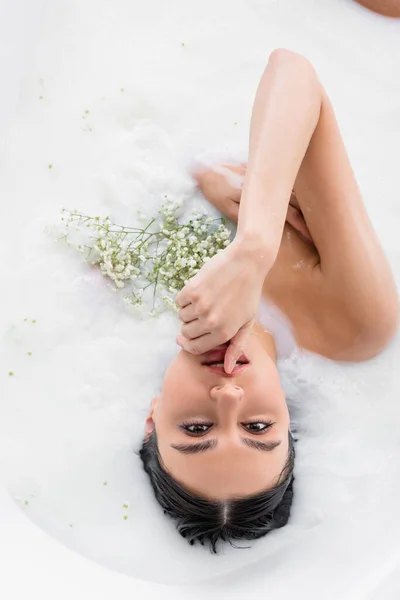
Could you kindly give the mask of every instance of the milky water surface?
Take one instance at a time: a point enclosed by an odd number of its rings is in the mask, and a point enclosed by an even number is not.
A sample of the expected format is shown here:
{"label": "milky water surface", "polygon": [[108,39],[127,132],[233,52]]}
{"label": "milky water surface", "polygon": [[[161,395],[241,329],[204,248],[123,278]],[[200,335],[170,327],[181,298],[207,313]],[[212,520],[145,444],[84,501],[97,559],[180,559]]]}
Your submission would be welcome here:
{"label": "milky water surface", "polygon": [[295,496],[290,524],[241,551],[226,546],[217,558],[200,547],[190,548],[158,508],[137,455],[149,400],[159,391],[164,369],[177,349],[173,341],[180,325],[172,314],[155,319],[138,319],[98,273],[86,266],[78,253],[58,242],[52,224],[58,220],[61,207],[77,208],[91,214],[110,214],[119,222],[133,224],[138,209],[154,215],[166,195],[190,206],[204,206],[187,172],[193,159],[246,158],[250,112],[256,88],[271,49],[286,46],[310,57],[331,97],[368,209],[398,279],[400,272],[398,144],[400,137],[398,23],[374,16],[347,1],[282,1],[248,0],[244,2],[163,0],[57,1],[45,13],[41,34],[31,55],[31,73],[25,78],[14,123],[10,123],[1,182],[2,208],[2,266],[0,446],[0,463],[4,485],[24,512],[43,529],[69,547],[106,566],[132,576],[167,583],[210,581],[226,590],[242,581],[255,590],[262,574],[268,573],[268,589],[278,597],[322,597],[315,592],[330,577],[330,592],[355,598],[355,590],[372,589],[398,564],[400,525],[397,515],[400,455],[400,381],[397,371],[400,355],[398,338],[383,355],[363,365],[338,365],[310,355],[296,356],[280,366],[298,436]]}

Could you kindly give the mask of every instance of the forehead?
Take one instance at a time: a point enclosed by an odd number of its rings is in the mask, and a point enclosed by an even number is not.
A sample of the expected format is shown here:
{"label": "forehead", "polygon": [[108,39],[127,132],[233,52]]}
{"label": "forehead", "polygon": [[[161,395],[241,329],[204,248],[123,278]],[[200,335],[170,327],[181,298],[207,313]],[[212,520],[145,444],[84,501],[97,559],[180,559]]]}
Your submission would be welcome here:
{"label": "forehead", "polygon": [[256,494],[274,487],[277,483],[286,462],[288,450],[288,443],[283,442],[273,452],[261,452],[244,446],[218,445],[215,449],[193,455],[185,455],[174,449],[166,442],[159,444],[159,449],[164,467],[177,482],[190,492],[212,499],[222,500],[234,497],[243,497]]}

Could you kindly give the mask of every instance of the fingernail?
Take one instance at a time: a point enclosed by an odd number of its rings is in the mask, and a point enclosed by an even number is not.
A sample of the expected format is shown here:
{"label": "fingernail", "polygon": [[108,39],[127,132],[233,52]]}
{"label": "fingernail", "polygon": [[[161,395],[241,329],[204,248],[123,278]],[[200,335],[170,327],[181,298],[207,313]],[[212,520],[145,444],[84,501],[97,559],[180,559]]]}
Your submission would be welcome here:
{"label": "fingernail", "polygon": [[178,337],[177,335],[176,340],[177,346],[178,344],[181,348],[182,346],[182,344],[179,335]]}

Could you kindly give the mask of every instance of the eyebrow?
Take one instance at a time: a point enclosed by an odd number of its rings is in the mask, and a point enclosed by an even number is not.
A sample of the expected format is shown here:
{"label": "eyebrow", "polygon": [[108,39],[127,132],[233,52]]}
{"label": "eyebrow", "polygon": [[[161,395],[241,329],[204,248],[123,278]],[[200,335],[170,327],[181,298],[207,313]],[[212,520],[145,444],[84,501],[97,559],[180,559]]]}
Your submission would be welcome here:
{"label": "eyebrow", "polygon": [[193,444],[171,444],[172,448],[184,454],[193,454],[200,453],[205,451],[214,449],[217,444],[217,439],[212,439],[201,442]]}
{"label": "eyebrow", "polygon": [[[218,443],[217,438],[193,444],[171,444],[172,448],[184,454],[195,454],[214,449]],[[272,451],[281,444],[281,440],[264,442],[247,438],[241,438],[241,442],[249,447],[259,451],[268,452]]]}

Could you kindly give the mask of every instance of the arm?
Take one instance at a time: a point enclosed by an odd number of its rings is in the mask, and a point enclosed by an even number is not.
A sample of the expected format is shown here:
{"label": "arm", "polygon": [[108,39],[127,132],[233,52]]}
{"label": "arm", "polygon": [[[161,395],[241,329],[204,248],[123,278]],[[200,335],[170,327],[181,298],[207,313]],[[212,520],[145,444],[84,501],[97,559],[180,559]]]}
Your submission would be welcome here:
{"label": "arm", "polygon": [[[232,338],[227,336],[230,322],[240,323],[239,328],[247,328],[256,311],[254,286],[260,286],[260,279],[250,275],[256,266],[266,274],[277,256],[292,189],[294,189],[309,230],[320,254],[321,262],[313,281],[314,290],[323,295],[326,285],[340,310],[353,312],[357,318],[362,311],[361,329],[371,317],[377,317],[378,307],[383,309],[381,338],[388,340],[393,333],[397,317],[397,297],[390,270],[370,224],[327,97],[310,63],[303,57],[280,49],[272,54],[257,91],[251,122],[249,162],[240,203],[238,231],[234,242],[222,254],[234,264],[240,254],[242,262],[240,269],[231,268],[231,281],[225,281],[222,288],[219,279],[224,269],[230,268],[221,255],[211,260],[178,296],[177,300],[183,308],[180,315],[184,322],[182,344],[188,351],[204,352],[214,346],[207,344],[217,340],[219,344]],[[231,318],[235,310],[228,301],[234,302],[227,292],[235,279],[239,280],[238,296],[241,314]],[[327,310],[321,310],[321,331],[326,325]],[[241,349],[233,347],[230,358]],[[239,343],[247,341],[244,335]]]}
{"label": "arm", "polygon": [[[333,340],[336,333],[333,320],[326,315],[341,315],[351,329],[353,340],[357,339],[354,356],[367,358],[379,352],[388,342],[396,330],[398,314],[398,298],[391,271],[368,216],[340,134],[332,106],[310,63],[302,57],[286,51],[278,51],[272,55],[269,65],[261,80],[253,113],[249,175],[245,180],[240,207],[238,234],[245,244],[251,243],[263,247],[271,239],[275,255],[282,235],[282,223],[286,215],[288,196],[293,185],[299,205],[320,257],[320,264],[312,272],[308,285],[310,294],[321,297],[319,314],[314,315],[322,332]],[[295,70],[302,83],[296,95],[292,86],[297,80]],[[342,341],[336,340],[339,348]]]}
{"label": "arm", "polygon": [[[200,190],[208,201],[233,223],[237,224],[238,220],[242,189],[247,167],[247,163],[241,163],[240,165],[224,164],[206,169],[198,169],[193,175],[197,183]],[[300,209],[300,205],[293,191],[287,211],[286,221],[308,241],[313,242],[312,238]],[[232,181],[231,173],[234,177]]]}

